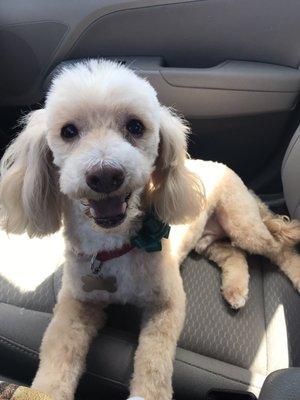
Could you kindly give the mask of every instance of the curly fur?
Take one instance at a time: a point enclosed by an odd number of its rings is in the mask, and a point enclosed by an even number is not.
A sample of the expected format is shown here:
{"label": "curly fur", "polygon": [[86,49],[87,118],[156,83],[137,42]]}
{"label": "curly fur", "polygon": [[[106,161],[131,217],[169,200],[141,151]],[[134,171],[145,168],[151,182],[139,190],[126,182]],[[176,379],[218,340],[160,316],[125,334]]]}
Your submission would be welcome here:
{"label": "curly fur", "polygon": [[274,237],[284,245],[292,247],[293,246],[300,242],[300,222],[297,220],[291,220],[288,216],[284,215],[277,215],[272,212],[265,204],[256,197],[258,204],[261,217],[268,229]]}
{"label": "curly fur", "polygon": [[[132,303],[144,308],[144,316],[134,366],[130,395],[147,400],[172,400],[172,367],[177,341],[184,323],[185,309],[185,296],[178,266],[192,248],[219,264],[222,271],[222,293],[233,308],[244,306],[247,297],[249,275],[245,252],[265,255],[275,262],[291,280],[296,288],[300,290],[300,257],[292,247],[300,238],[300,224],[275,215],[248,190],[238,176],[223,164],[188,159],[186,142],[188,129],[184,121],[173,112],[159,103],[154,89],[145,81],[123,66],[109,62],[92,60],[66,67],[56,76],[47,97],[44,109],[35,111],[29,115],[24,129],[7,150],[1,162],[0,200],[2,225],[7,232],[19,233],[27,231],[30,236],[43,236],[57,231],[63,222],[66,245],[66,261],[64,266],[63,283],[54,315],[42,342],[39,369],[33,383],[34,387],[49,394],[55,400],[73,400],[77,383],[84,369],[86,353],[92,339],[105,322],[103,310],[109,303]],[[144,213],[152,206],[163,221],[179,225],[172,227],[170,240],[164,240],[162,252],[148,253],[137,249],[104,263],[101,272],[104,278],[114,276],[117,282],[117,291],[112,293],[102,290],[85,291],[81,279],[90,274],[91,256],[100,251],[121,248],[140,229]],[[124,182],[114,195],[131,193],[127,205],[126,217],[119,226],[107,229],[100,227],[93,218],[88,201],[102,199],[104,195],[95,192],[86,184],[86,173],[92,168],[100,168],[104,163],[121,165],[126,174]],[[141,138],[130,137],[125,129],[128,118],[139,118],[146,128]],[[60,133],[63,126],[72,123],[77,126],[80,135],[71,141],[63,140]]]}
{"label": "curly fur", "polygon": [[146,194],[148,197],[149,207],[153,206],[158,216],[164,221],[174,224],[188,222],[199,215],[200,210],[204,207],[204,192],[202,184],[197,175],[186,168],[185,161],[187,158],[187,143],[186,139],[189,129],[185,121],[181,119],[173,112],[165,107],[162,107],[161,112],[160,140],[159,151],[149,190]]}
{"label": "curly fur", "polygon": [[24,122],[26,126],[23,132],[14,140],[5,153],[1,161],[1,167],[0,171],[1,181],[0,189],[1,209],[1,224],[7,232],[16,233],[20,233],[27,231],[30,237],[41,237],[47,234],[54,233],[60,228],[61,222],[61,195],[59,192],[57,182],[57,172],[52,163],[52,156],[46,142],[45,131],[45,110],[41,110],[30,113]]}

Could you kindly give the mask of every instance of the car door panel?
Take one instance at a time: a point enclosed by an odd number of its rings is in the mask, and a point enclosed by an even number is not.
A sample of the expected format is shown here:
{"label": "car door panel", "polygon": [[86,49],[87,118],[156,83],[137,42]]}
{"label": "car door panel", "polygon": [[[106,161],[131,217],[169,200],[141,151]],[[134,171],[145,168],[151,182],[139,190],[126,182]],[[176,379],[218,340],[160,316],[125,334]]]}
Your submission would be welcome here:
{"label": "car door panel", "polygon": [[3,0],[0,4],[0,44],[4,60],[0,65],[2,80],[0,87],[0,111],[5,127],[10,126],[6,117],[8,108],[14,107],[16,117],[26,107],[34,108],[43,102],[47,77],[58,64],[67,60],[82,59],[89,57],[112,57],[124,62],[129,58],[132,65],[154,85],[162,102],[176,108],[188,118],[193,128],[193,134],[190,141],[190,151],[193,156],[225,162],[236,170],[248,184],[262,194],[281,195],[280,166],[284,151],[293,132],[294,122],[297,118],[297,101],[299,96],[300,82],[298,66],[300,59],[300,26],[299,22],[300,2],[296,0],[196,0],[192,1],[144,0],[87,0],[83,2],[54,1],[45,3],[35,0],[28,1],[26,7],[20,7],[20,0],[10,0],[9,4]]}

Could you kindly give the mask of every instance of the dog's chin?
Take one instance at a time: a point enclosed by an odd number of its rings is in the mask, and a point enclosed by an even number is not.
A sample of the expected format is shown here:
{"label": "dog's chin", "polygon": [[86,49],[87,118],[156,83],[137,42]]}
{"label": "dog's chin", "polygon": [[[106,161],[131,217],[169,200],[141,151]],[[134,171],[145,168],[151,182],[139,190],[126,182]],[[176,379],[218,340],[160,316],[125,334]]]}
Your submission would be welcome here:
{"label": "dog's chin", "polygon": [[87,216],[91,219],[93,223],[100,228],[105,229],[112,229],[117,227],[123,224],[127,217],[128,205],[131,197],[131,193],[126,193],[122,194],[114,195],[109,195],[105,196],[100,199],[87,199],[82,202],[86,207],[85,212]]}

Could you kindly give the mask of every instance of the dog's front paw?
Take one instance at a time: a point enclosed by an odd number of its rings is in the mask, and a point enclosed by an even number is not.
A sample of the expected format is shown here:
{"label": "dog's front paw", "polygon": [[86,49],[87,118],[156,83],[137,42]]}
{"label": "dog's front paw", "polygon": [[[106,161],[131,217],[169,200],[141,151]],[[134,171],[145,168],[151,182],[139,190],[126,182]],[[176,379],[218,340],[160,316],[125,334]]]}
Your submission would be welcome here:
{"label": "dog's front paw", "polygon": [[233,309],[238,309],[242,308],[245,304],[247,300],[248,296],[248,288],[242,287],[223,286],[221,289],[222,294],[225,299],[230,305]]}

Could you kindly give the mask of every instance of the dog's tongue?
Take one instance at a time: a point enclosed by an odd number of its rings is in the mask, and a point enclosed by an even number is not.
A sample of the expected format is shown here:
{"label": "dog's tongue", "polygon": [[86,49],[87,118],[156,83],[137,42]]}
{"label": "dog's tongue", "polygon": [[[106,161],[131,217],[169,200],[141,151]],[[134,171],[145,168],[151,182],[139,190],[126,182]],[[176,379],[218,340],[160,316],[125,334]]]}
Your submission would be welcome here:
{"label": "dog's tongue", "polygon": [[126,210],[127,205],[125,199],[125,195],[121,195],[119,196],[107,197],[103,199],[95,201],[96,200],[90,200],[89,203],[91,211],[92,216],[97,219],[102,219],[114,217],[124,214]]}

